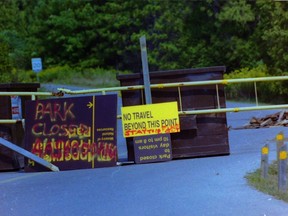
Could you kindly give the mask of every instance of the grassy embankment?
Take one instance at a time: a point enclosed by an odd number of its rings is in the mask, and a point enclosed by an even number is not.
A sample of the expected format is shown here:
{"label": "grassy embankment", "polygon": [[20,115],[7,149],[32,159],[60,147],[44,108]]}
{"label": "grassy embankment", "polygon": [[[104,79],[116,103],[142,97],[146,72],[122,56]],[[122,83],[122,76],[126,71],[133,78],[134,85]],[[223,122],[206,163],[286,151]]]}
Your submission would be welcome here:
{"label": "grassy embankment", "polygon": [[261,177],[261,170],[258,168],[255,172],[249,173],[244,177],[246,177],[249,184],[254,187],[258,190],[262,192],[273,196],[278,199],[280,199],[286,202],[288,202],[288,191],[286,191],[286,193],[278,191],[278,177],[277,162],[273,161],[269,167],[268,174],[268,178],[265,179]]}
{"label": "grassy embankment", "polygon": [[117,73],[123,74],[123,73],[127,74],[127,71],[122,72],[113,70],[106,70],[99,68],[93,69],[89,69],[71,68],[67,66],[62,66],[60,67],[56,67],[42,71],[39,75],[39,79],[41,83],[52,83],[57,84],[70,85],[88,87],[98,88],[111,87],[119,86],[119,82],[116,78]]}

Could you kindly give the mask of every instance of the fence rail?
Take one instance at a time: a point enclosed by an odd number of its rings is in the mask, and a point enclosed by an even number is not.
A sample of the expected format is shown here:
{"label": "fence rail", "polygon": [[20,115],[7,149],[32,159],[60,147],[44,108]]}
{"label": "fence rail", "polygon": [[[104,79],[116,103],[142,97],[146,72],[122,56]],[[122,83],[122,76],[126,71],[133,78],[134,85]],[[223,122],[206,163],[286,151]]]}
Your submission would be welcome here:
{"label": "fence rail", "polygon": [[[288,104],[276,105],[261,105],[260,107],[258,103],[257,88],[256,82],[264,82],[281,81],[288,80],[288,76],[274,76],[272,77],[244,78],[238,79],[226,79],[218,80],[198,81],[186,82],[168,83],[152,84],[150,85],[151,89],[164,88],[173,88],[177,87],[179,98],[179,115],[192,115],[213,113],[236,112],[248,111],[263,110],[280,109],[284,109],[288,108]],[[256,106],[250,107],[221,108],[220,104],[219,90],[218,87],[219,85],[223,85],[239,83],[246,83],[248,82],[253,82],[255,91],[255,101]],[[181,87],[194,86],[202,86],[204,85],[215,85],[216,89],[217,105],[216,109],[187,110],[183,110],[182,106],[181,91]],[[62,88],[57,88],[58,92],[0,92],[0,96],[31,96],[32,100],[36,100],[36,96],[55,96],[60,97],[64,95],[64,94],[75,95],[87,94],[100,93],[104,95],[108,92],[116,92],[136,90],[144,90],[144,85],[137,85],[133,86],[112,87],[106,88],[88,89],[80,90],[73,90]],[[0,119],[0,123],[7,124],[13,124],[22,121],[24,124],[24,119],[19,119],[15,120],[9,119]],[[122,118],[118,114],[117,118]]]}
{"label": "fence rail", "polygon": [[[193,115],[211,113],[232,112],[236,112],[256,110],[277,109],[283,109],[288,108],[288,104],[263,106],[258,106],[257,87],[256,83],[258,82],[275,81],[288,80],[288,76],[268,77],[256,78],[217,80],[186,82],[155,84],[151,84],[151,89],[158,88],[166,88],[177,87],[179,98],[178,102],[179,104],[179,115]],[[256,107],[227,108],[220,106],[219,88],[218,87],[219,85],[223,85],[235,83],[242,83],[245,82],[254,82],[255,95],[256,103]],[[181,87],[192,86],[202,86],[205,85],[215,85],[217,101],[217,109],[188,110],[183,110],[182,104],[181,91]],[[73,95],[78,94],[82,94],[101,93],[104,95],[108,92],[136,90],[141,90],[143,96],[144,85],[137,85],[135,86],[115,87],[109,88],[93,89],[72,91],[68,89],[58,88],[58,92],[0,92],[0,96],[31,96],[31,100],[36,100],[36,96],[62,96],[65,94],[69,94]],[[27,157],[48,167],[54,171],[60,170],[52,164],[48,163],[47,165],[42,159],[37,157],[29,152],[1,138],[0,139],[0,145],[3,145]],[[23,127],[25,128],[25,119],[0,119],[0,124],[15,124],[21,122]],[[117,118],[121,118],[121,116],[117,116]],[[142,101],[143,104],[143,98]]]}

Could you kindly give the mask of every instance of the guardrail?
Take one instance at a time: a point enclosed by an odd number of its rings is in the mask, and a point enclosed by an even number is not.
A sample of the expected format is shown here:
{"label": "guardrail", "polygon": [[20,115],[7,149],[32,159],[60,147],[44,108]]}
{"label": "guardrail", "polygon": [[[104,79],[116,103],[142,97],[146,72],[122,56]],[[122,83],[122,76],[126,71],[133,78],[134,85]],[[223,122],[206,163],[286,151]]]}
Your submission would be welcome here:
{"label": "guardrail", "polygon": [[[192,115],[214,113],[232,112],[236,112],[256,110],[279,109],[283,109],[288,108],[288,104],[277,105],[259,106],[258,101],[257,91],[257,87],[256,83],[258,82],[275,81],[288,80],[288,76],[278,76],[276,77],[269,77],[253,78],[237,79],[217,80],[205,81],[185,82],[171,83],[155,84],[151,84],[151,89],[160,88],[166,88],[177,87],[179,99],[179,115]],[[219,85],[224,85],[232,83],[242,83],[244,82],[253,82],[255,91],[256,106],[252,107],[230,108],[221,107],[220,105],[219,88],[218,90]],[[188,86],[199,86],[203,85],[216,85],[217,109],[186,110],[183,110],[181,95],[181,88]],[[60,92],[53,93],[55,92],[0,92],[0,96],[31,96],[31,100],[36,100],[36,96],[57,96],[59,97],[65,94],[69,94],[73,95],[80,94],[84,94],[101,93],[104,95],[108,92],[117,92],[133,90],[142,90],[142,98],[143,96],[144,85],[138,85],[134,86],[117,87],[96,89],[80,90],[72,91],[68,89],[60,88],[56,89]],[[4,140],[5,139],[0,138],[0,145],[3,145],[49,168],[54,171],[60,170],[52,164],[48,163],[48,164],[40,158],[28,152],[24,149],[20,148],[14,144]],[[25,119],[0,119],[0,124],[14,124],[18,122],[22,122],[22,125],[25,129]],[[121,114],[116,117],[121,119]]]}
{"label": "guardrail", "polygon": [[[174,83],[152,84],[150,85],[151,89],[160,88],[167,88],[176,87],[178,88],[179,102],[179,115],[182,115],[193,114],[191,115],[200,114],[214,113],[233,112],[249,111],[258,110],[279,109],[283,109],[288,108],[288,104],[279,105],[259,106],[258,100],[257,87],[257,82],[264,82],[279,81],[288,80],[288,76],[276,76],[272,77],[247,78],[235,79],[230,79],[216,80],[202,81],[182,82]],[[254,82],[254,87],[256,107],[245,107],[237,108],[239,107],[231,108],[221,108],[220,103],[219,94],[219,90],[218,85],[224,85],[238,83],[246,83],[248,82]],[[181,87],[192,86],[200,86],[203,85],[216,85],[217,109],[190,110],[183,110],[182,106],[181,93]],[[122,91],[137,90],[144,90],[144,85],[137,85],[135,86],[116,87],[108,88],[94,89],[82,90],[78,90],[72,91],[68,89],[62,88],[58,88],[58,90],[64,93],[73,95],[80,94],[102,93],[104,95],[108,92]],[[119,118],[122,116],[116,116]]]}
{"label": "guardrail", "polygon": [[[258,100],[257,87],[257,82],[264,82],[279,81],[288,80],[288,76],[274,76],[272,77],[246,78],[236,79],[211,80],[205,81],[180,82],[174,83],[151,84],[151,89],[160,88],[166,88],[177,87],[178,91],[179,99],[179,115],[192,115],[214,113],[235,112],[250,111],[259,110],[284,109],[288,108],[288,104],[276,105],[265,105],[259,106]],[[246,83],[248,82],[253,82],[254,84],[255,98],[256,106],[250,107],[221,108],[220,103],[218,85],[224,85],[238,83]],[[203,85],[216,85],[217,109],[189,110],[183,110],[182,106],[181,93],[181,88],[188,86],[200,86]],[[36,96],[64,96],[64,94],[77,95],[85,94],[100,93],[104,95],[108,92],[117,92],[133,90],[144,90],[144,85],[137,85],[133,86],[127,86],[117,87],[103,88],[93,89],[77,90],[71,91],[73,90],[62,88],[56,89],[60,92],[0,92],[0,96],[31,96],[32,100],[36,100]],[[16,123],[20,121],[24,123],[24,119],[0,119],[0,124],[3,123],[7,124],[12,123]],[[122,118],[118,114],[117,118]]]}

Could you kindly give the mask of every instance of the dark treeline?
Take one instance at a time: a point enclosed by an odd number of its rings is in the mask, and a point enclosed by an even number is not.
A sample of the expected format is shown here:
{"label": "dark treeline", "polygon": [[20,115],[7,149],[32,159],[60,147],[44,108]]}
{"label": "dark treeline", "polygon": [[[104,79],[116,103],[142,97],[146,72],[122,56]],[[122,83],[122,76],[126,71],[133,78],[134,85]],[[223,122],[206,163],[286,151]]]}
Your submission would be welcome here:
{"label": "dark treeline", "polygon": [[141,63],[139,39],[142,35],[146,35],[149,59],[150,71],[169,69],[199,67],[218,65],[227,65],[228,72],[247,67],[252,68],[258,65],[262,64],[267,66],[271,74],[276,75],[288,71],[288,2],[267,0],[208,0],[204,1],[184,0],[28,0],[1,0],[0,5],[0,71],[8,71],[14,68],[27,70],[31,68],[31,57],[41,57],[46,68],[58,65],[78,66],[84,68],[92,68],[96,67],[137,72],[141,71]]}

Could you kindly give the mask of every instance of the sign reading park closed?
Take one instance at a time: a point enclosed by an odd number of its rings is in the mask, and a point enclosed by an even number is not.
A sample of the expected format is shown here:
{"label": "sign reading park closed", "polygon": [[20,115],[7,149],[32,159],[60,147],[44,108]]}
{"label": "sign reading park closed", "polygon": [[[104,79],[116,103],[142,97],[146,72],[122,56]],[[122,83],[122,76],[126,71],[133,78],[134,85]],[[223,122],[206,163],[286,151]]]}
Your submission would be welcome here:
{"label": "sign reading park closed", "polygon": [[132,137],[150,135],[154,134],[173,133],[180,132],[180,126],[178,112],[177,102],[166,102],[168,103],[163,103],[143,105],[136,106],[122,107],[122,121],[123,131],[124,137]]}
{"label": "sign reading park closed", "polygon": [[[117,117],[117,94],[113,95],[77,97],[31,101],[27,101],[26,106],[26,115],[25,146],[27,150],[59,167],[60,170],[65,170],[102,167],[115,166],[117,161],[117,131],[116,127]],[[40,171],[44,168],[28,158],[25,168],[26,171]]]}

